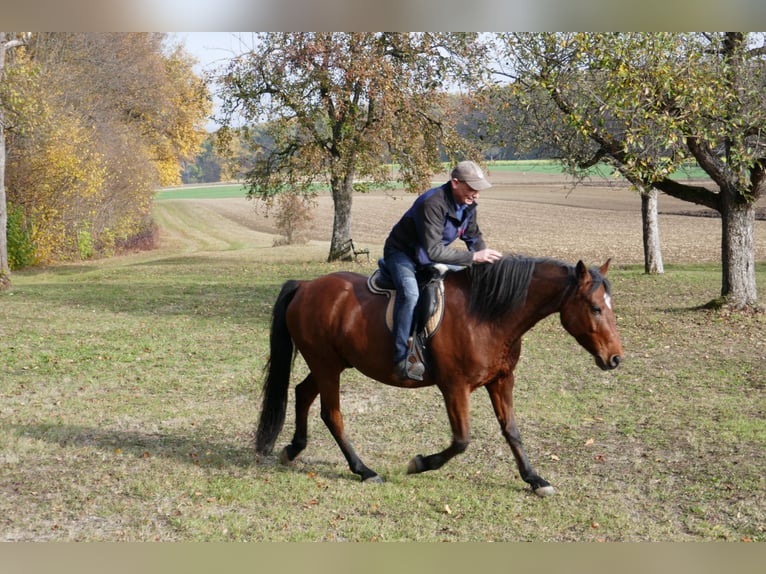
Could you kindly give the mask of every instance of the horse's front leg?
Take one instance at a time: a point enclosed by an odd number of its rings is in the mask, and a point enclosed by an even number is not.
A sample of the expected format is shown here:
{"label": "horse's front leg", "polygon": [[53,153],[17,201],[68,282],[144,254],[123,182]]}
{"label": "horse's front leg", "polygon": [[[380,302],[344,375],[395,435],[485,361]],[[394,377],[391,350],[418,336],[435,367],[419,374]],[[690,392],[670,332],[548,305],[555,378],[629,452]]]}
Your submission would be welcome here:
{"label": "horse's front leg", "polygon": [[452,431],[452,442],[448,448],[440,452],[427,456],[417,455],[408,463],[407,474],[413,474],[438,469],[455,456],[464,452],[470,441],[469,406],[469,390],[465,387],[457,390],[442,390]]}
{"label": "horse's front leg", "polygon": [[509,377],[486,385],[493,407],[503,435],[510,446],[518,467],[521,478],[530,485],[535,494],[542,497],[553,494],[555,490],[548,482],[539,476],[530,464],[521,440],[520,434],[516,424],[513,403],[513,387],[514,383],[513,374]]}

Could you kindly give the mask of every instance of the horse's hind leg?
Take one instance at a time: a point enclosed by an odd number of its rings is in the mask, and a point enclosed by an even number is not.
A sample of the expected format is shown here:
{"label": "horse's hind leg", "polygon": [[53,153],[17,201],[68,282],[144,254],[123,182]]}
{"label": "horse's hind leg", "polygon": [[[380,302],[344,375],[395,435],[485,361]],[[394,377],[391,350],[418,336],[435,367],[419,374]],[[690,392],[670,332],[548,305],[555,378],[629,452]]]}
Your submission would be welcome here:
{"label": "horse's hind leg", "polygon": [[347,460],[350,470],[361,477],[362,481],[369,482],[383,482],[382,478],[375,472],[366,466],[357,455],[351,443],[347,438],[345,434],[343,420],[340,407],[339,382],[337,378],[328,390],[321,392],[321,417]]}
{"label": "horse's hind leg", "polygon": [[[308,414],[311,406],[319,393],[319,389],[314,375],[310,373],[295,389],[295,430],[292,441],[281,451],[280,460],[283,464],[290,464],[305,448],[307,443],[308,429]],[[335,398],[322,397],[321,417],[332,434],[348,462],[350,469],[361,477],[363,481],[383,482],[379,475],[364,465],[356,454],[351,444],[345,436],[342,418],[339,407],[339,395],[336,389]]]}
{"label": "horse's hind leg", "polygon": [[291,443],[284,448],[280,455],[280,461],[285,464],[292,462],[305,447],[307,443],[308,427],[308,416],[309,410],[318,393],[318,388],[315,380],[311,372],[295,389],[295,431]]}
{"label": "horse's hind leg", "polygon": [[538,475],[529,462],[516,424],[513,403],[513,380],[512,375],[510,379],[496,381],[486,385],[493,407],[503,435],[510,446],[518,467],[522,479],[530,485],[535,494],[542,496],[547,496],[555,492],[552,486],[545,480]]}

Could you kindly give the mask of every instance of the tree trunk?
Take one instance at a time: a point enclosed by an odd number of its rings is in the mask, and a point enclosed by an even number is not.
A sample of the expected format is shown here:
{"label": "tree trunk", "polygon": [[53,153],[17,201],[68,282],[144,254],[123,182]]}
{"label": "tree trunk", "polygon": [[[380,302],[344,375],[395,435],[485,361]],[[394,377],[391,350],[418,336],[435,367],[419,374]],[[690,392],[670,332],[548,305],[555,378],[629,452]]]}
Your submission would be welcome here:
{"label": "tree trunk", "polygon": [[[755,183],[748,189],[740,192],[734,179],[721,176],[715,182],[718,186],[718,194],[704,188],[682,184],[669,179],[652,184],[673,197],[706,206],[719,212],[721,216],[722,234],[721,244],[722,282],[720,299],[711,303],[737,309],[749,307],[757,308],[757,293],[755,267],[755,243],[754,239],[755,227],[756,201],[763,195],[762,183]],[[695,156],[699,164],[705,167],[705,156],[698,153]],[[750,181],[762,181],[762,176],[751,173]]]}
{"label": "tree trunk", "polygon": [[[4,125],[4,112],[1,100],[0,103],[0,291],[10,286],[10,279],[11,273],[9,265],[9,261],[7,245],[7,207],[5,181],[6,147]],[[0,32],[0,82],[3,81],[5,66],[6,42],[6,32]]]}
{"label": "tree trunk", "polygon": [[334,209],[334,214],[333,229],[330,250],[327,261],[330,262],[341,260],[352,259],[353,255],[348,249],[344,250],[343,247],[352,237],[351,230],[351,214],[353,191],[353,174],[349,174],[344,178],[331,177],[331,186]]}
{"label": "tree trunk", "polygon": [[643,234],[644,257],[645,261],[645,272],[648,274],[663,274],[664,270],[660,238],[658,216],[658,191],[653,188],[640,190],[642,212]]}
{"label": "tree trunk", "polygon": [[[10,279],[11,273],[9,265],[9,261],[7,239],[7,205],[5,185],[5,174],[6,152],[4,128],[4,116],[1,104],[0,107],[0,291],[10,286]],[[3,50],[1,42],[0,44],[0,52]],[[2,60],[2,56],[0,54],[0,60]]]}
{"label": "tree trunk", "polygon": [[757,294],[755,268],[754,228],[756,207],[755,202],[745,201],[734,189],[728,190],[722,189],[722,246],[722,282],[721,295],[726,305],[738,309],[757,305]]}

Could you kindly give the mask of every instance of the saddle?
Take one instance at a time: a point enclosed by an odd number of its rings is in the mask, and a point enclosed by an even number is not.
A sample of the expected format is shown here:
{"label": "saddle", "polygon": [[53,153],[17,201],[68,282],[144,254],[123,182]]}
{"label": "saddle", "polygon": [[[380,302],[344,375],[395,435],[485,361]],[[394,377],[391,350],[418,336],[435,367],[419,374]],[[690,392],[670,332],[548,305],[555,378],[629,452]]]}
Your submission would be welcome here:
{"label": "saddle", "polygon": [[[427,342],[437,331],[441,323],[444,312],[444,288],[443,279],[449,267],[440,263],[418,270],[417,277],[420,293],[414,313],[411,337],[413,341],[409,352],[428,367],[427,354]],[[389,330],[393,331],[393,315],[395,295],[395,288],[391,279],[382,272],[385,267],[385,263],[381,258],[378,268],[368,277],[367,284],[369,290],[373,293],[388,296],[388,301],[385,312],[385,321]]]}

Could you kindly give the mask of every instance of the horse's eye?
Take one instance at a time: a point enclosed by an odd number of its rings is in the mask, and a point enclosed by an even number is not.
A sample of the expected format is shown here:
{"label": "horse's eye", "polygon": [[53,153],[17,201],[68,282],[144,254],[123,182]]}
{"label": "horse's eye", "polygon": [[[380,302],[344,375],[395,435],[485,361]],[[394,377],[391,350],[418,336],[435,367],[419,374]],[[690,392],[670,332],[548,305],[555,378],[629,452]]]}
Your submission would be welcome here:
{"label": "horse's eye", "polygon": [[591,305],[591,312],[595,315],[599,315],[603,312],[602,311],[601,307],[597,305],[593,305],[592,307]]}

